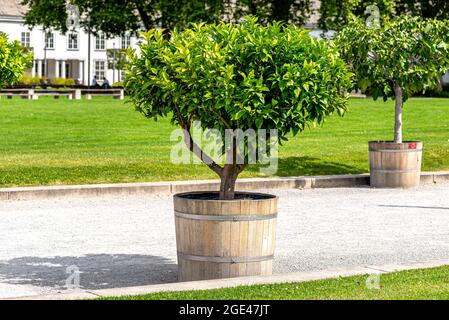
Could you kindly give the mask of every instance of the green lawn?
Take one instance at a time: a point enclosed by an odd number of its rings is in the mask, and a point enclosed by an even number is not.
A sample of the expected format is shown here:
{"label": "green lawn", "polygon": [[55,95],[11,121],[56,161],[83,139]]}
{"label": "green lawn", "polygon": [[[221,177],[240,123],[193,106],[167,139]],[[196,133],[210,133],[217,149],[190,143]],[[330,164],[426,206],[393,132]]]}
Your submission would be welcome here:
{"label": "green lawn", "polygon": [[[37,101],[0,99],[0,186],[19,186],[150,181],[217,178],[204,165],[175,165],[170,163],[171,143],[169,139],[172,128],[168,120],[155,122],[146,119],[134,110],[133,106],[110,98],[95,98],[90,101],[55,100],[51,98],[42,98]],[[352,99],[350,110],[344,118],[332,117],[322,127],[309,130],[292,139],[281,148],[279,154],[279,176],[334,174],[363,173],[368,171],[367,140],[392,139],[393,117],[393,104],[361,99]],[[418,139],[424,141],[424,170],[449,170],[449,99],[415,99],[407,102],[405,113],[405,137],[410,140]],[[257,168],[249,168],[241,177],[254,177],[259,175]]]}
{"label": "green lawn", "polygon": [[377,288],[371,285],[369,290],[366,284],[369,275],[339,278],[297,283],[262,285],[249,286],[201,291],[169,292],[135,296],[117,297],[109,297],[103,299],[137,300],[261,300],[335,300],[350,299],[354,300],[371,299],[403,300],[407,299],[420,300],[429,299],[433,300],[440,299],[449,300],[449,266],[430,269],[421,269],[380,275],[380,286]]}

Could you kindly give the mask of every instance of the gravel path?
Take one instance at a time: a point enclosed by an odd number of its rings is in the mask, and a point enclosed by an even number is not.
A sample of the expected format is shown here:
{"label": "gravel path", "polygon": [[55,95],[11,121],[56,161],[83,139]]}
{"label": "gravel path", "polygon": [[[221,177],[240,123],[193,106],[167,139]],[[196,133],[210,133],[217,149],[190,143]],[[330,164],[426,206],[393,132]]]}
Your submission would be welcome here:
{"label": "gravel path", "polygon": [[[50,293],[66,290],[67,267],[76,266],[80,272],[80,286],[85,289],[95,289],[141,285],[176,281],[176,252],[171,197],[136,197],[121,198],[114,197],[24,201],[0,201],[0,297],[16,296],[40,293]],[[274,272],[280,273],[315,270],[344,266],[375,265],[449,258],[449,185],[439,185],[410,190],[379,190],[367,188],[284,190],[273,192],[280,196],[277,245]]]}

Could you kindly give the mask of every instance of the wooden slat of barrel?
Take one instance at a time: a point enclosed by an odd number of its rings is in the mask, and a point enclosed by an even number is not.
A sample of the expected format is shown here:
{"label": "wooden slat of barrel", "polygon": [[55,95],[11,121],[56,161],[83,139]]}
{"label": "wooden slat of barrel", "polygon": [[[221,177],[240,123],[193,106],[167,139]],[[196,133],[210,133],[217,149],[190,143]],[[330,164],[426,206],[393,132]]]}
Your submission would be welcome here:
{"label": "wooden slat of barrel", "polygon": [[[230,222],[223,222],[221,223],[222,229],[221,229],[222,249],[220,255],[224,257],[231,256],[231,227],[232,223]],[[226,263],[223,263],[219,265],[219,273],[216,277],[220,277],[220,273],[223,278],[225,278],[231,277],[231,269],[230,264]]]}
{"label": "wooden slat of barrel", "polygon": [[[271,215],[277,212],[277,197],[259,200],[221,201],[210,201],[191,199],[174,196],[175,212],[180,212],[175,216],[176,224],[179,277],[180,281],[222,278],[266,274],[272,274],[272,257],[274,253],[276,219]],[[241,217],[239,221],[234,221],[235,217]],[[260,220],[246,220],[252,217]],[[265,219],[262,215],[270,215]]]}
{"label": "wooden slat of barrel", "polygon": [[[249,221],[241,221],[243,222],[239,222],[240,227],[239,232],[240,230],[239,245],[239,257],[251,257],[248,253],[248,241],[249,235],[248,231],[249,227]],[[244,275],[248,275],[247,270],[247,263],[239,263],[239,274]]]}
{"label": "wooden slat of barrel", "polygon": [[[230,234],[231,239],[230,244],[230,257],[238,257],[240,253],[240,245],[239,247],[240,241],[240,223],[233,222],[229,222],[231,223]],[[230,277],[238,277],[240,274],[240,269],[239,264],[229,264],[230,266]]]}
{"label": "wooden slat of barrel", "polygon": [[396,188],[400,187],[405,188],[415,187],[419,185],[422,159],[422,142],[406,142],[401,144],[397,144],[381,142],[371,142],[369,155],[370,159],[371,186],[375,187]]}

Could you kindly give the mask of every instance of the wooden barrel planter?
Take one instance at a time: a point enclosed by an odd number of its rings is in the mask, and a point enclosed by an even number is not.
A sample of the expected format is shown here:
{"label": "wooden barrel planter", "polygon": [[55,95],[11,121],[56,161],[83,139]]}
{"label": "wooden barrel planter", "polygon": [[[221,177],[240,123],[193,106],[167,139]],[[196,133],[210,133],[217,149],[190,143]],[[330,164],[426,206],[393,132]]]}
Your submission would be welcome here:
{"label": "wooden barrel planter", "polygon": [[391,142],[380,142],[369,142],[370,176],[370,183],[372,187],[383,188],[410,188],[419,186],[420,182],[423,142],[406,142],[398,144]]}
{"label": "wooden barrel planter", "polygon": [[178,256],[178,281],[188,281],[272,274],[272,264],[275,246],[275,241],[278,201],[276,196],[265,194],[237,192],[235,200],[218,200],[218,192],[194,192],[174,195],[174,202],[177,250]]}

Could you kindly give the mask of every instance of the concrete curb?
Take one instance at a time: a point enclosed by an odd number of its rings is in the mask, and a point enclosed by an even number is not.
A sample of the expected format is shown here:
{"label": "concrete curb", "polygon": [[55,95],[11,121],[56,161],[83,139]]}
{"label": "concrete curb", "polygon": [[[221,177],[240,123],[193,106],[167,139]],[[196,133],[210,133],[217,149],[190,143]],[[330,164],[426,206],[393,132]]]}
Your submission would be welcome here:
{"label": "concrete curb", "polygon": [[[102,196],[109,195],[120,196],[144,194],[145,195],[167,195],[181,192],[200,191],[215,191],[219,189],[219,180],[196,180],[193,181],[151,182],[147,183],[131,183],[84,185],[54,186],[10,188],[0,188],[0,200],[27,200],[47,198],[83,196]],[[243,191],[266,189],[318,188],[333,188],[344,187],[369,186],[369,174],[356,174],[354,175],[310,176],[239,179],[237,183],[237,189]],[[449,171],[442,171],[440,172],[423,172],[421,178],[421,185],[449,182]]]}
{"label": "concrete curb", "polygon": [[102,297],[125,296],[172,291],[208,290],[213,289],[233,287],[247,285],[267,284],[297,282],[301,282],[333,278],[361,275],[381,274],[407,270],[431,268],[449,265],[449,260],[434,260],[432,261],[412,263],[394,264],[378,266],[365,266],[346,268],[341,268],[325,270],[265,276],[246,277],[214,280],[183,282],[153,285],[84,291],[74,291],[66,293],[47,295],[41,295],[21,297],[5,299],[3,300],[65,300],[88,299],[94,299]]}

